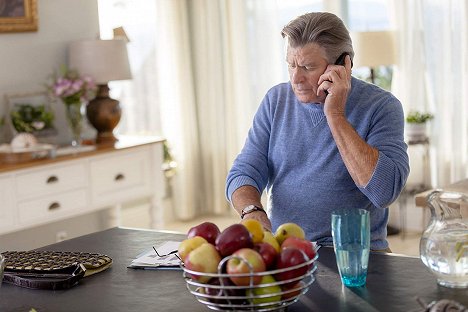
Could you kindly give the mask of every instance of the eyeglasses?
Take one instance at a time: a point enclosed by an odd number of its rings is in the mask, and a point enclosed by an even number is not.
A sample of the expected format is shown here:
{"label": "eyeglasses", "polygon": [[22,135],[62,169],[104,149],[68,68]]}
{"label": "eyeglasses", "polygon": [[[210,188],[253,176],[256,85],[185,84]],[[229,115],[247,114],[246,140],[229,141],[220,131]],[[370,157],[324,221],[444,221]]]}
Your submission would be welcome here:
{"label": "eyeglasses", "polygon": [[168,253],[164,254],[157,253],[159,252],[157,250],[154,246],[152,247],[158,257],[162,258],[167,257],[174,254],[181,262],[182,260],[177,253],[178,251],[179,250],[174,250]]}

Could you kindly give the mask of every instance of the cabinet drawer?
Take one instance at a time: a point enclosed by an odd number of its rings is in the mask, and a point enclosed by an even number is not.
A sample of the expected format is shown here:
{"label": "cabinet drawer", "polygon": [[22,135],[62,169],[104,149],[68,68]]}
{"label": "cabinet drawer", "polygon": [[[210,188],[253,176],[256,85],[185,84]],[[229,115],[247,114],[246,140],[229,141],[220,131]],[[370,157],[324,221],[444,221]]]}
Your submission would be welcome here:
{"label": "cabinet drawer", "polygon": [[87,186],[86,185],[86,167],[85,163],[71,163],[66,166],[53,166],[32,172],[17,174],[16,185],[18,200],[21,200],[34,197],[52,194],[58,194],[64,191],[73,190]]}
{"label": "cabinet drawer", "polygon": [[150,156],[148,150],[142,150],[131,153],[125,153],[116,157],[96,159],[90,162],[91,174],[92,197],[93,203],[99,203],[123,201],[132,199],[143,194],[149,193],[150,189]]}
{"label": "cabinet drawer", "polygon": [[37,223],[43,221],[50,222],[63,217],[68,216],[77,215],[88,207],[87,194],[85,189],[81,189],[75,191],[67,192],[57,195],[47,196],[28,201],[18,203],[19,219],[20,224]]}

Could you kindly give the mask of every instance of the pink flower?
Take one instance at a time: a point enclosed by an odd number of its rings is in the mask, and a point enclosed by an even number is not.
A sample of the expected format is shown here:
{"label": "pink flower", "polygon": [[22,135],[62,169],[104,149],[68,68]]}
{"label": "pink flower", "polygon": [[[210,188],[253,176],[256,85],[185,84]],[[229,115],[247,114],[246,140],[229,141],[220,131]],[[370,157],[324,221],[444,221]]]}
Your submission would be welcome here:
{"label": "pink flower", "polygon": [[93,79],[89,76],[82,76],[81,78],[77,71],[71,70],[63,69],[63,76],[55,77],[53,82],[48,88],[51,95],[62,100],[66,104],[70,104],[84,102],[88,102],[94,98],[96,94],[97,87]]}

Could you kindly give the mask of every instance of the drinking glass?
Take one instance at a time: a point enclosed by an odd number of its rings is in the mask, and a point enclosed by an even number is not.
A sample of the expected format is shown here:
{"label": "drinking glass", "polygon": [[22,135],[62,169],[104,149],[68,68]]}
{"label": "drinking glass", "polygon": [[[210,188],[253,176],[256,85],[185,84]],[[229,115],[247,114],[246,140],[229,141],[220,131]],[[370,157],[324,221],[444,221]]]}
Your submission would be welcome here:
{"label": "drinking glass", "polygon": [[341,279],[343,284],[348,287],[357,287],[365,285],[366,281],[369,255],[370,249],[370,220],[369,211],[362,209],[343,209],[332,212],[332,230],[333,242],[337,264]]}
{"label": "drinking glass", "polygon": [[1,253],[0,256],[0,287],[1,287],[3,279],[3,276],[5,264],[5,259],[3,255]]}

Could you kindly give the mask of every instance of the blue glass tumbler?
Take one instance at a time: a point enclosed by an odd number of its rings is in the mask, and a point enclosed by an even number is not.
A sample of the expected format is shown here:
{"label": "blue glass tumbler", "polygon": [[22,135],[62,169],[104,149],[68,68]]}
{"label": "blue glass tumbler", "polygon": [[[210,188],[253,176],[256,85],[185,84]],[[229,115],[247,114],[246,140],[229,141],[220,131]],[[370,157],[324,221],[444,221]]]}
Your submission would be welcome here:
{"label": "blue glass tumbler", "polygon": [[365,285],[366,281],[369,255],[370,249],[370,220],[369,211],[362,209],[341,209],[332,213],[332,232],[334,249],[338,268],[342,282],[346,287],[359,287]]}

